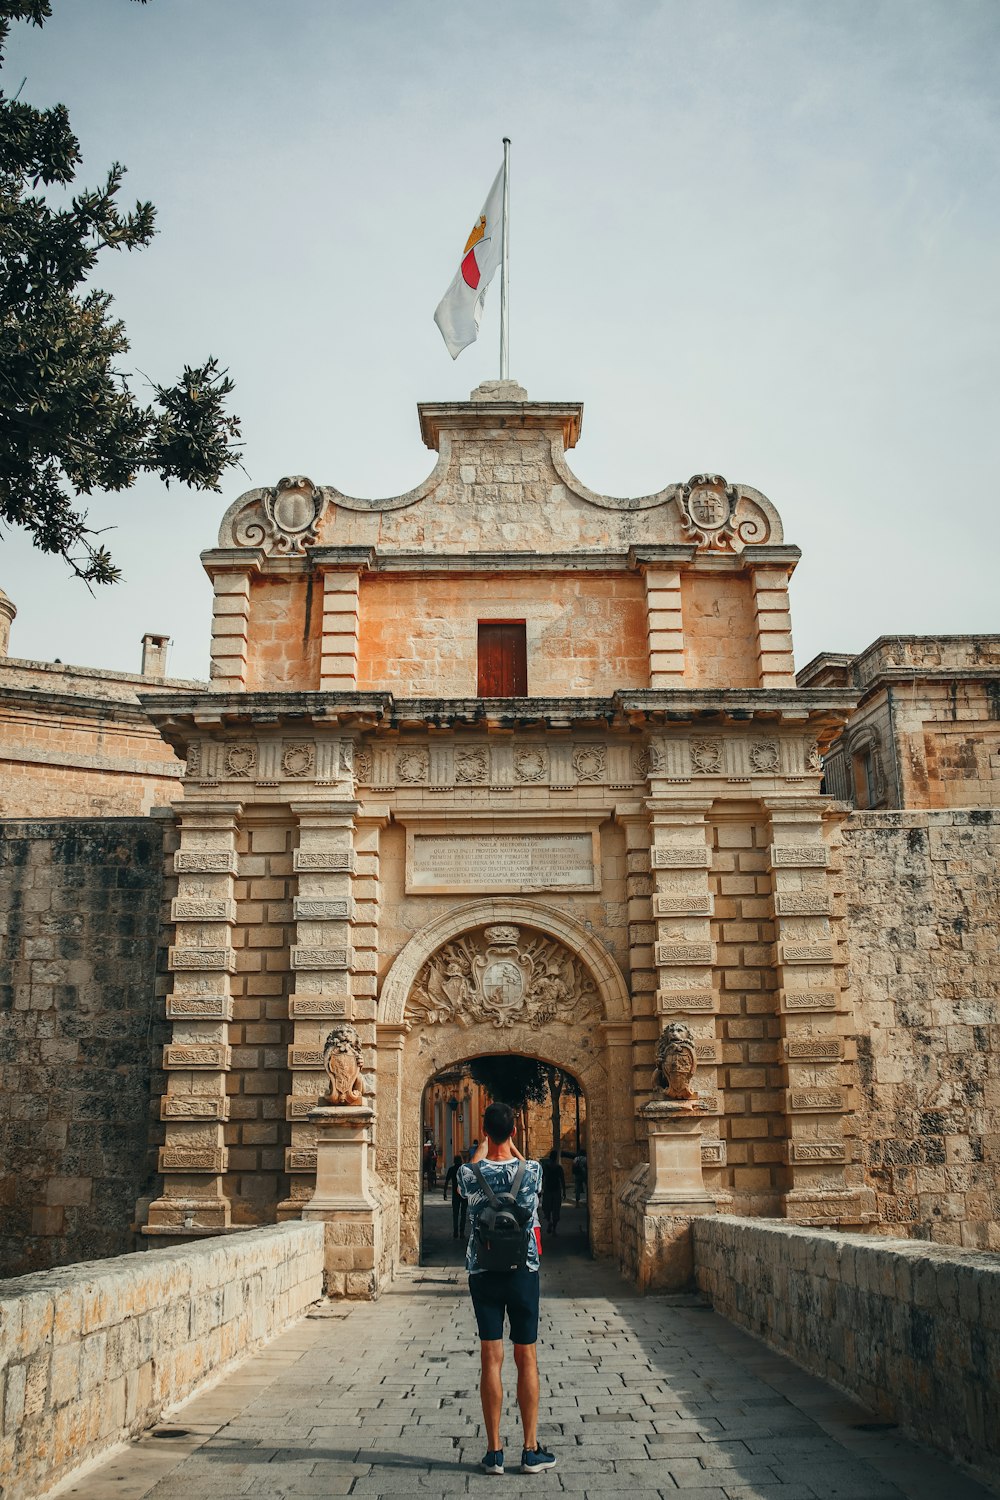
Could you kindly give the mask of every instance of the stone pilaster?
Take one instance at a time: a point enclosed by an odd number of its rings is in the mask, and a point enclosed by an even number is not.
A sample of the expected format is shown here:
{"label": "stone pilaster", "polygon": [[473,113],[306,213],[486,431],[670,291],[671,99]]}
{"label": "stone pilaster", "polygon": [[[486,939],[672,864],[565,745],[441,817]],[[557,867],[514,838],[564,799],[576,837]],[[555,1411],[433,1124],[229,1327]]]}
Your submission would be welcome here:
{"label": "stone pilaster", "polygon": [[796,687],[793,653],[788,592],[788,571],[779,567],[758,567],[753,570],[753,594],[758,662],[759,684],[761,688]]}
{"label": "stone pilaster", "polygon": [[315,1133],[308,1117],[326,1086],[322,1049],[325,1037],[335,1024],[353,1019],[350,972],[352,964],[351,931],[352,905],[351,877],[354,868],[353,825],[356,802],[292,803],[292,811],[298,822],[299,843],[293,855],[293,868],[297,876],[297,894],[292,905],[296,936],[290,954],[295,983],[288,1004],[294,1032],[288,1060],[293,1081],[286,1111],[291,1127],[285,1165],[292,1179],[289,1197],[277,1206],[278,1221],[298,1217],[313,1191],[316,1162]]}
{"label": "stone pilaster", "polygon": [[849,1105],[843,1065],[846,1011],[840,978],[841,954],[832,929],[828,847],[824,835],[822,806],[804,803],[769,807],[775,935],[775,963],[786,1087],[787,1149],[787,1187],[784,1204],[786,1217],[805,1223],[856,1223],[865,1220],[863,1195],[851,1193],[847,1185],[850,1143],[845,1137],[844,1122]]}
{"label": "stone pilaster", "polygon": [[229,1026],[233,1012],[231,977],[237,968],[231,933],[236,916],[234,888],[237,866],[237,828],[243,804],[186,802],[179,804],[180,845],[173,858],[179,889],[171,905],[176,937],[167,957],[172,980],[166,1012],[172,1024],[171,1042],[164,1048],[164,1066],[168,1075],[167,1090],[161,1101],[161,1117],[166,1123],[165,1141],[158,1158],[164,1181],[163,1195],[150,1205],[147,1235],[216,1232],[229,1226],[231,1210],[222,1184],[228,1164],[223,1127],[230,1111],[226,1088],[230,1063]]}
{"label": "stone pilaster", "polygon": [[[634,1025],[638,1036],[647,1042],[646,1056],[651,1057],[658,1031],[656,1015],[656,995],[657,979],[654,950],[655,934],[652,912],[652,880],[650,870],[650,838],[649,815],[643,804],[616,807],[616,820],[623,829],[625,846],[625,883],[630,982]],[[648,1090],[652,1063],[634,1065],[629,1088]],[[637,1119],[635,1125],[635,1145],[637,1150],[644,1149],[644,1134]]]}
{"label": "stone pilaster", "polygon": [[224,566],[214,560],[210,569],[213,583],[213,608],[210,673],[213,691],[241,691],[247,688],[251,576],[259,565],[256,551],[241,551],[232,553]]}
{"label": "stone pilaster", "polygon": [[[718,995],[713,983],[714,949],[711,924],[714,900],[710,884],[711,829],[708,822],[709,800],[674,802],[655,797],[649,801],[652,836],[650,855],[653,885],[652,910],[655,923],[656,1004],[658,1027],[677,1020],[689,1026],[694,1034],[698,1064],[696,1085],[707,1114],[717,1117],[721,1111],[717,1073],[718,1056],[717,1033]],[[648,1077],[642,1087],[648,1093],[650,1085]]]}
{"label": "stone pilaster", "polygon": [[678,567],[646,566],[645,573],[649,659],[649,684],[652,689],[680,685],[685,669],[685,660],[681,594],[681,575]]}
{"label": "stone pilaster", "polygon": [[319,690],[324,691],[356,691],[358,675],[359,605],[360,573],[355,570],[325,569],[323,573],[322,627]]}

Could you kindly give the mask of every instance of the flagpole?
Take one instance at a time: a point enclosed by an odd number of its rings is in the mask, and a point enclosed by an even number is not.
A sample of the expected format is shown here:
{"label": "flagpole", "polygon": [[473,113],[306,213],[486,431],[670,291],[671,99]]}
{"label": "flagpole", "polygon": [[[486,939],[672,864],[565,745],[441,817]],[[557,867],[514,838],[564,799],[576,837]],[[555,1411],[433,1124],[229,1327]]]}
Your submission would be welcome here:
{"label": "flagpole", "polygon": [[500,327],[500,380],[509,380],[509,172],[510,138],[503,137],[503,187]]}

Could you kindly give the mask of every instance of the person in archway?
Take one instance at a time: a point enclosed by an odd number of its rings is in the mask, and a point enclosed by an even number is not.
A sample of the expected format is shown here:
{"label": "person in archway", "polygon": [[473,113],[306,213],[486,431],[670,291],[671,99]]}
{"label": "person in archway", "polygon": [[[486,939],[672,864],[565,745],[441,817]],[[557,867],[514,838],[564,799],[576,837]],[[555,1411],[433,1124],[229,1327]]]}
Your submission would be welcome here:
{"label": "person in archway", "polygon": [[587,1157],[585,1151],[580,1151],[574,1159],[572,1165],[575,1193],[575,1200],[578,1205],[582,1196],[586,1193],[588,1172]]}
{"label": "person in archway", "polygon": [[558,1150],[553,1149],[542,1166],[542,1213],[548,1233],[556,1235],[566,1190],[565,1174],[559,1159]]}
{"label": "person in archway", "polygon": [[[484,1137],[470,1162],[459,1169],[459,1187],[468,1202],[470,1230],[466,1259],[470,1291],[481,1344],[481,1397],[488,1447],[481,1466],[489,1474],[504,1474],[504,1452],[499,1434],[503,1403],[504,1318],[508,1317],[517,1373],[517,1397],[523,1428],[521,1473],[532,1474],[555,1466],[556,1458],[539,1444],[537,1430],[539,1383],[536,1348],[539,1310],[540,1229],[537,1208],[542,1176],[540,1163],[525,1160],[515,1144],[515,1112],[506,1103],[489,1104],[483,1116]],[[503,1255],[507,1270],[489,1268],[484,1262],[497,1260],[501,1237],[504,1241]]]}
{"label": "person in archway", "polygon": [[464,1237],[466,1232],[468,1207],[465,1199],[460,1193],[458,1183],[458,1173],[463,1164],[463,1157],[460,1153],[455,1155],[453,1162],[446,1172],[443,1188],[443,1198],[447,1198],[449,1184],[452,1192],[453,1238]]}

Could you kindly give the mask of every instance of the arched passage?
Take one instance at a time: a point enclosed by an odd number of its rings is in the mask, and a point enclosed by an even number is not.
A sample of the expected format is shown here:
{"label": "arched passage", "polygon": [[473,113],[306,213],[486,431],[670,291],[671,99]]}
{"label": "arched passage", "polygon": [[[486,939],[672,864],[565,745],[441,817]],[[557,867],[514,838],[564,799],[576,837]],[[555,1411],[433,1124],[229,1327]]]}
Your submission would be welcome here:
{"label": "arched passage", "polygon": [[[398,956],[383,984],[380,1006],[378,1160],[380,1176],[399,1187],[401,1260],[413,1264],[420,1258],[421,1098],[431,1077],[468,1058],[512,1051],[540,1059],[576,1076],[585,1092],[590,1123],[591,1244],[596,1255],[612,1255],[615,1184],[630,1170],[635,1146],[631,1104],[629,995],[623,977],[608,953],[580,921],[536,901],[494,898],[453,907],[414,936]],[[512,996],[518,996],[517,970],[534,975],[521,990],[521,1003],[506,1005],[500,976],[507,962]],[[557,999],[544,998],[554,985]]]}

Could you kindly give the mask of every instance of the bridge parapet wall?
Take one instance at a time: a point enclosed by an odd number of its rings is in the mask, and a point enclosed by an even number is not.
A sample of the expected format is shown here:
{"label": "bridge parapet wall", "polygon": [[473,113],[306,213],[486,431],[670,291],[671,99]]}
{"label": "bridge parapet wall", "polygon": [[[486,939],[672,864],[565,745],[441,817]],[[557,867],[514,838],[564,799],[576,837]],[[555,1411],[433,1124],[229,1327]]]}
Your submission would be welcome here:
{"label": "bridge parapet wall", "polygon": [[721,1314],[794,1359],[801,1366],[858,1397],[870,1409],[910,1430],[912,1434],[996,1478],[1000,1463],[1000,1256],[919,1242],[881,1239],[730,1216],[696,1219],[692,1224],[697,1282]]}
{"label": "bridge parapet wall", "polygon": [[322,1295],[324,1225],[294,1222],[190,1244],[70,1266],[0,1282],[0,1416],[0,1491],[7,1500],[23,1500],[47,1490],[75,1468],[153,1425],[165,1409],[190,1396],[204,1381],[274,1337]]}

